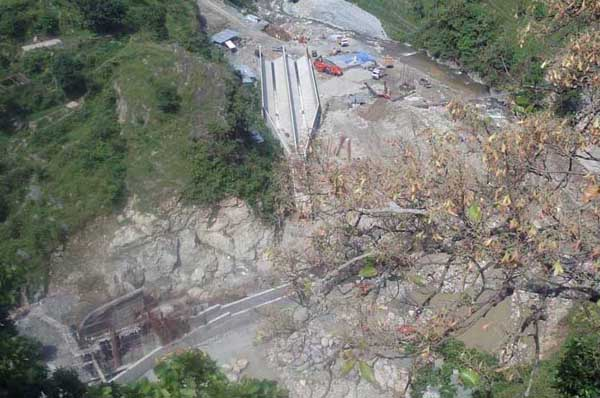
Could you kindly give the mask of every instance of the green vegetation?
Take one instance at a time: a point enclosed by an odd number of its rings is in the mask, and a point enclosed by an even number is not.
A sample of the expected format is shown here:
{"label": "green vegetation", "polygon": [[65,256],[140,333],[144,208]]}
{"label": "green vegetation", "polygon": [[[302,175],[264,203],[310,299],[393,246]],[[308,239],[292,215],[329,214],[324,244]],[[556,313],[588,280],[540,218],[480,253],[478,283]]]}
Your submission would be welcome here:
{"label": "green vegetation", "polygon": [[[561,349],[547,359],[541,361],[533,374],[529,396],[539,398],[588,398],[600,396],[600,306],[593,304],[583,304],[572,312],[565,326],[568,335]],[[412,385],[412,398],[421,398],[428,387],[433,387],[439,390],[442,398],[453,398],[457,396],[458,385],[472,390],[474,397],[512,398],[522,396],[528,388],[534,365],[501,368],[496,358],[488,354],[474,349],[466,348],[462,342],[455,340],[449,340],[436,351],[443,360],[442,365],[437,367],[431,364],[419,367]]]}
{"label": "green vegetation", "polygon": [[146,380],[127,386],[106,385],[90,389],[87,397],[92,398],[102,398],[175,397],[179,398],[192,397],[221,398],[286,398],[288,393],[277,387],[276,383],[264,380],[244,379],[240,382],[229,382],[216,363],[206,354],[200,351],[190,351],[162,362],[154,369],[158,379],[158,382],[150,382]]}
{"label": "green vegetation", "polygon": [[557,369],[557,385],[561,393],[566,396],[574,396],[584,398],[590,398],[600,396],[600,334],[590,334],[592,335],[576,336],[570,337],[565,344],[565,351]]}
{"label": "green vegetation", "polygon": [[[261,123],[255,90],[244,86],[201,30],[195,1],[179,0],[166,3],[155,0],[114,0],[101,2],[84,0],[61,0],[50,2],[7,0],[0,3],[0,311],[0,396],[39,397],[42,390],[49,397],[80,397],[82,385],[70,372],[56,372],[50,379],[41,360],[40,345],[17,334],[6,314],[25,299],[35,299],[44,294],[47,283],[50,255],[79,229],[100,216],[111,214],[135,194],[141,206],[152,208],[171,195],[185,196],[189,201],[211,205],[231,195],[247,200],[265,220],[275,211],[277,187],[274,176],[281,152]],[[273,397],[281,395],[273,384],[252,382],[229,386],[219,375],[223,395],[213,396]],[[32,41],[34,34],[44,38],[58,35],[65,45],[23,53],[19,47]],[[145,389],[159,388],[148,384],[125,389],[129,397],[146,396]],[[253,128],[261,131],[267,142],[258,143],[250,139]]]}
{"label": "green vegetation", "polygon": [[[357,4],[381,18],[388,33],[396,39],[410,41],[430,52],[434,57],[457,62],[467,70],[477,72],[491,85],[508,89],[514,93],[521,112],[530,111],[543,107],[546,87],[542,64],[556,54],[574,34],[585,31],[589,25],[585,18],[575,19],[568,24],[557,23],[542,0],[517,1],[513,0],[499,2],[488,0],[367,0],[352,0]],[[559,111],[571,112],[578,100],[572,92],[566,94]]]}
{"label": "green vegetation", "polygon": [[258,96],[255,88],[245,87],[229,84],[227,88],[227,96],[232,99],[228,104],[226,119],[212,122],[208,125],[209,139],[203,139],[191,150],[192,168],[192,183],[186,195],[191,199],[206,204],[215,203],[229,196],[241,198],[258,210],[260,214],[267,217],[273,214],[279,205],[279,192],[273,181],[276,160],[279,156],[279,148],[271,136],[267,134],[265,142],[258,145],[248,133],[255,127],[262,131],[267,131],[260,118]]}
{"label": "green vegetation", "polygon": [[100,2],[89,0],[76,0],[76,4],[83,16],[87,26],[98,33],[107,33],[116,32],[125,29],[125,20],[129,5],[122,0],[108,0]]}
{"label": "green vegetation", "polygon": [[0,316],[0,397],[39,398],[42,393],[49,398],[108,398],[177,397],[181,398],[192,397],[219,398],[285,398],[288,394],[273,382],[264,380],[244,379],[239,382],[229,382],[216,363],[206,354],[200,351],[190,351],[163,361],[154,369],[159,381],[151,382],[144,380],[128,385],[105,384],[89,387],[82,383],[75,372],[65,369],[58,369],[49,376],[49,372],[42,361],[39,344],[26,338],[19,336],[4,311]]}
{"label": "green vegetation", "polygon": [[157,92],[158,108],[162,111],[166,113],[175,113],[179,111],[181,102],[181,97],[178,95],[176,87],[165,85],[161,85],[163,86],[158,87]]}
{"label": "green vegetation", "polygon": [[413,11],[413,7],[415,8],[422,7],[421,0],[414,1],[410,0],[349,0],[367,11],[378,17],[382,23],[386,32],[390,37],[400,41],[404,41],[409,40],[411,34],[415,32],[420,24],[420,17]]}
{"label": "green vegetation", "polygon": [[[27,79],[23,84],[3,83],[0,99],[0,219],[1,304],[15,305],[23,292],[29,298],[44,291],[50,253],[79,228],[100,215],[108,214],[123,204],[128,196],[136,195],[143,206],[152,207],[167,195],[186,194],[188,200],[211,205],[229,196],[243,198],[267,219],[275,211],[277,191],[273,178],[280,151],[260,121],[257,93],[240,82],[200,30],[194,2],[181,0],[164,5],[159,1],[117,0],[102,3],[79,0],[54,2],[50,7],[35,1],[3,2],[0,26],[4,45],[0,53],[11,54],[0,77],[22,75]],[[57,22],[65,47],[20,54],[18,48],[40,29],[51,30],[51,16]],[[261,131],[267,142],[260,144],[252,141],[250,132],[253,128]],[[78,102],[75,108],[64,107],[72,99]],[[173,42],[180,43],[186,50],[170,47]],[[96,36],[96,32],[109,33],[113,36]]]}
{"label": "green vegetation", "polygon": [[598,305],[587,305],[574,312],[570,319],[569,325],[571,332],[566,341],[560,354],[556,368],[556,379],[555,386],[563,396],[573,397],[588,398],[600,396],[600,309]]}
{"label": "green vegetation", "polygon": [[455,340],[449,340],[439,348],[439,353],[444,360],[443,364],[439,367],[428,365],[420,369],[414,381],[411,395],[413,398],[422,397],[428,386],[438,388],[442,398],[452,398],[457,396],[457,386],[453,381],[453,373],[458,371],[458,378],[464,387],[473,389],[483,397],[490,392],[492,387],[502,379],[501,374],[497,373],[498,361],[491,355],[467,348],[462,342]]}
{"label": "green vegetation", "polygon": [[0,397],[38,397],[40,392],[40,387],[46,378],[47,371],[41,357],[41,345],[27,338],[19,336],[13,324],[8,318],[7,306],[0,306]]}

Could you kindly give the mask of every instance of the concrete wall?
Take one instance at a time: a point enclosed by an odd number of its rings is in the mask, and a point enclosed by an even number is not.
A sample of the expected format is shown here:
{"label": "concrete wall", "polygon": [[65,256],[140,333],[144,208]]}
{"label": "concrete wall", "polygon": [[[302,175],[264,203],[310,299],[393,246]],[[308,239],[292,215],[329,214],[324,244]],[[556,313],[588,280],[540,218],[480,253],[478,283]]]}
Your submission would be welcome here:
{"label": "concrete wall", "polygon": [[132,325],[138,319],[136,319],[144,310],[143,288],[140,288],[115,299],[105,304],[90,312],[81,322],[79,326],[79,335],[83,338],[89,338],[107,333],[112,329],[117,330]]}
{"label": "concrete wall", "polygon": [[193,318],[198,325],[179,339],[163,346],[158,347],[136,362],[124,371],[112,378],[110,382],[129,383],[141,378],[150,370],[166,355],[177,350],[194,348],[207,340],[248,323],[255,322],[260,316],[257,309],[282,302],[289,295],[289,285],[285,284],[278,287],[266,290],[234,302],[223,305],[216,305],[207,309]]}

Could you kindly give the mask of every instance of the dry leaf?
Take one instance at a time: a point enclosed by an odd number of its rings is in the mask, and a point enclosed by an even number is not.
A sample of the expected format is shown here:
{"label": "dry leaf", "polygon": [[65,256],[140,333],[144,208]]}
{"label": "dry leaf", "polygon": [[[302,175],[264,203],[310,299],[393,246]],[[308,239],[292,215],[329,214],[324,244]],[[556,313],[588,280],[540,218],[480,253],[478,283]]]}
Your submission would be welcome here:
{"label": "dry leaf", "polygon": [[583,203],[587,203],[593,200],[600,198],[600,185],[589,185],[587,186],[583,193]]}

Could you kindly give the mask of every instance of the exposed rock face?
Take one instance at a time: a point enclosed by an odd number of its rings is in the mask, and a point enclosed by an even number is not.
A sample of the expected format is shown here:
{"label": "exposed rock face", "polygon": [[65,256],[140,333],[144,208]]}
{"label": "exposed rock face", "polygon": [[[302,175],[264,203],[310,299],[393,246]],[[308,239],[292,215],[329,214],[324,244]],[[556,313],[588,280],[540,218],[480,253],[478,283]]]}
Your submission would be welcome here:
{"label": "exposed rock face", "polygon": [[297,17],[311,19],[346,30],[353,30],[357,32],[374,38],[387,39],[387,35],[380,21],[374,16],[363,10],[350,2],[337,0],[307,0],[296,3],[288,2],[283,3],[283,9],[288,13]]}
{"label": "exposed rock face", "polygon": [[381,359],[374,364],[374,375],[377,382],[380,386],[386,390],[398,393],[403,393],[406,391],[409,380],[409,371],[405,368],[399,368],[397,364],[390,360],[385,359]]}
{"label": "exposed rock face", "polygon": [[225,364],[221,366],[221,368],[227,378],[231,381],[235,382],[239,381],[243,373],[249,365],[249,360],[241,358],[234,361],[230,364]]}
{"label": "exposed rock face", "polygon": [[269,358],[272,366],[277,369],[281,379],[290,392],[290,397],[324,396],[331,398],[362,397],[366,398],[385,397],[401,397],[406,393],[409,379],[408,365],[407,361],[379,358],[372,366],[375,384],[362,378],[357,365],[345,375],[343,369],[344,363],[342,352],[349,348],[343,336],[344,323],[335,320],[337,316],[330,314],[323,318],[311,321],[303,328],[286,337],[274,338],[270,349]]}
{"label": "exposed rock face", "polygon": [[91,302],[106,301],[140,287],[149,288],[158,299],[186,294],[195,301],[206,301],[210,299],[228,296],[242,296],[266,286],[270,264],[267,257],[273,243],[274,233],[273,228],[260,222],[246,205],[236,200],[227,201],[214,213],[207,209],[180,205],[173,201],[166,204],[155,213],[140,211],[133,200],[114,223],[94,231],[88,230],[85,235],[75,238],[71,247],[54,260],[54,268],[60,270],[50,289],[67,288]]}

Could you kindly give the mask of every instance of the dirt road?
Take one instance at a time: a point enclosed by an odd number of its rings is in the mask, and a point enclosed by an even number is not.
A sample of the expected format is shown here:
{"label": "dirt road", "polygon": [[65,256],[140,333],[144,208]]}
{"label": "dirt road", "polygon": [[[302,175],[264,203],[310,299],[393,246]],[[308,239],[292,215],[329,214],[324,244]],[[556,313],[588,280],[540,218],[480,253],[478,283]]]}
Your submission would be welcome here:
{"label": "dirt road", "polygon": [[[320,54],[328,54],[335,45],[326,38],[336,34],[346,34],[352,37],[350,51],[366,51],[378,57],[388,55],[394,58],[398,66],[404,65],[413,68],[435,80],[440,84],[456,92],[457,96],[466,99],[471,99],[489,95],[487,87],[476,82],[466,75],[434,61],[423,52],[418,51],[408,45],[359,32],[344,30],[343,26],[347,26],[350,22],[346,21],[342,26],[337,26],[324,20],[322,21],[302,16],[311,10],[294,15],[287,13],[284,0],[258,0],[259,16],[272,23],[281,26],[294,36],[305,36],[311,39],[306,45]],[[267,56],[276,57],[280,55],[269,51],[274,47],[285,45],[290,54],[303,55],[306,46],[294,40],[287,42],[279,40],[261,31],[259,25],[246,19],[242,13],[220,0],[197,0],[202,15],[206,18],[210,32],[229,27],[240,31],[244,45],[236,54],[228,54],[233,63],[244,63],[256,70],[257,66],[253,51],[260,45]],[[348,3],[343,0],[330,0],[330,2],[339,2],[342,6]]]}

